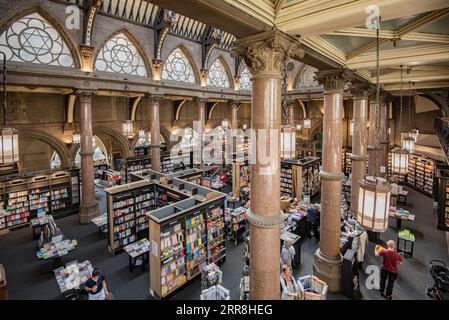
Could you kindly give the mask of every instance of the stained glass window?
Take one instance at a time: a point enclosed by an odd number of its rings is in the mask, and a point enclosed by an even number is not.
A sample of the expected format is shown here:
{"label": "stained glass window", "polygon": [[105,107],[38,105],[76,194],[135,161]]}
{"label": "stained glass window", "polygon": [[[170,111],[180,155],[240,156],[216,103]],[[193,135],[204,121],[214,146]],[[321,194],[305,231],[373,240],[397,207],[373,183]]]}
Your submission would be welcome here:
{"label": "stained glass window", "polygon": [[207,81],[207,86],[214,87],[230,88],[230,82],[224,66],[220,59],[216,59],[212,64],[209,69],[209,71]]}
{"label": "stained glass window", "polygon": [[0,50],[6,54],[7,60],[14,61],[41,64],[52,65],[64,67],[75,67],[73,57],[67,44],[55,28],[38,13],[34,13],[25,16],[12,23],[10,27],[5,30],[0,36]]}
{"label": "stained glass window", "polygon": [[195,76],[191,64],[186,56],[180,48],[177,48],[169,55],[164,64],[162,72],[162,80],[170,80],[191,83],[195,83]]}
{"label": "stained glass window", "polygon": [[296,88],[302,88],[315,87],[319,86],[319,83],[314,79],[315,75],[315,72],[319,70],[309,66],[304,66],[300,72],[299,78],[296,85]]}
{"label": "stained glass window", "polygon": [[239,83],[239,90],[246,90],[250,91],[252,89],[251,78],[251,74],[246,65],[244,65],[242,69],[241,68]]}
{"label": "stained glass window", "polygon": [[53,169],[61,167],[62,165],[59,154],[55,151],[54,151],[51,159],[51,163],[50,165],[51,169]]}
{"label": "stained glass window", "polygon": [[95,63],[95,69],[99,71],[104,71],[138,76],[147,77],[147,71],[143,59],[135,45],[131,42],[125,34],[121,33],[116,35],[107,41],[99,53]]}

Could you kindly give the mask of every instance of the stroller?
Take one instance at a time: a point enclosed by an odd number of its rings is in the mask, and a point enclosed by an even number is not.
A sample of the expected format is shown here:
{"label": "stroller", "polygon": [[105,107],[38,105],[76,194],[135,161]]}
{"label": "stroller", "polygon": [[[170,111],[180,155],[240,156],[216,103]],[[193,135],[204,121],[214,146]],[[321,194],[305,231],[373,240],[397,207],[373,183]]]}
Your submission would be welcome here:
{"label": "stroller", "polygon": [[426,291],[429,296],[436,300],[449,300],[449,271],[445,263],[439,260],[430,260],[430,273],[434,281],[433,287],[428,287]]}

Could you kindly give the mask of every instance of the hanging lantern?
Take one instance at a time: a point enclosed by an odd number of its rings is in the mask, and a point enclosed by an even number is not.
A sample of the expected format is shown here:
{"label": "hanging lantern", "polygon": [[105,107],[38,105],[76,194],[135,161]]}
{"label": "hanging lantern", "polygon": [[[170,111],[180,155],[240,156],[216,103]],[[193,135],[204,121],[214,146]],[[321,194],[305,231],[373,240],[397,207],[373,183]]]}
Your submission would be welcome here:
{"label": "hanging lantern", "polygon": [[419,130],[417,129],[413,129],[411,132],[410,136],[415,140],[415,144],[417,141],[417,139],[419,135]]}
{"label": "hanging lantern", "polygon": [[15,163],[19,161],[18,136],[17,130],[12,128],[1,128],[0,151],[0,164],[8,164]]}
{"label": "hanging lantern", "polygon": [[122,125],[122,131],[123,135],[129,138],[132,138],[133,136],[134,131],[133,122],[130,120],[125,120]]}
{"label": "hanging lantern", "polygon": [[284,126],[282,127],[281,138],[281,158],[286,159],[291,159],[295,158],[296,146],[296,132],[294,127],[292,126]]}
{"label": "hanging lantern", "polygon": [[305,118],[304,121],[304,128],[306,129],[310,129],[311,127],[311,119],[309,118]]}
{"label": "hanging lantern", "polygon": [[72,135],[72,143],[75,144],[80,144],[81,142],[81,136],[79,132],[74,132]]}
{"label": "hanging lantern", "polygon": [[247,128],[247,124],[243,124],[242,126],[243,130],[246,130]]}
{"label": "hanging lantern", "polygon": [[377,177],[368,176],[361,180],[360,179],[358,204],[357,215],[357,220],[360,225],[367,230],[375,232],[383,232],[387,230],[388,226],[389,209],[390,205],[390,197],[391,187],[386,179]]}
{"label": "hanging lantern", "polygon": [[301,124],[297,124],[296,126],[296,130],[300,131],[302,129],[302,125]]}
{"label": "hanging lantern", "polygon": [[402,142],[402,148],[406,150],[410,153],[413,153],[415,149],[415,140],[413,137],[409,136],[408,136],[404,138]]}
{"label": "hanging lantern", "polygon": [[398,174],[403,175],[407,174],[408,168],[408,162],[409,154],[407,150],[400,148],[396,148],[391,151],[392,167],[392,171],[394,174]]}
{"label": "hanging lantern", "polygon": [[140,129],[138,133],[139,140],[140,139],[144,139],[145,137],[145,131],[144,129]]}
{"label": "hanging lantern", "polygon": [[350,136],[353,136],[354,130],[354,120],[351,120],[350,123]]}

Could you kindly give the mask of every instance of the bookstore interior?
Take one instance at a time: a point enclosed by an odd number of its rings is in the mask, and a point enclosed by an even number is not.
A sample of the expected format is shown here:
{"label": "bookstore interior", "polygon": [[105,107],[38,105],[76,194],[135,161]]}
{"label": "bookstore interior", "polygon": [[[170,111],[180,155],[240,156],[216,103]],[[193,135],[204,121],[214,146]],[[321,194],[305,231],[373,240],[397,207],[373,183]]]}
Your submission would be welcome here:
{"label": "bookstore interior", "polygon": [[449,292],[449,1],[397,0],[367,7],[365,1],[223,1],[127,0],[0,0],[0,36],[2,123],[0,143],[0,300],[167,300],[448,300]]}

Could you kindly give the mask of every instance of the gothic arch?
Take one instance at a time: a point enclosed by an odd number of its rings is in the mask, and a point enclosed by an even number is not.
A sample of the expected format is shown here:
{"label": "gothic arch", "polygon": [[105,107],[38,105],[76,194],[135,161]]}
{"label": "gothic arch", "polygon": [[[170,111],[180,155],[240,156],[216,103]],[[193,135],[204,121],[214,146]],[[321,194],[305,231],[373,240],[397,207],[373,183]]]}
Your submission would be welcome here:
{"label": "gothic arch", "polygon": [[[113,138],[120,144],[121,149],[123,153],[123,158],[127,158],[133,154],[128,141],[122,134],[108,127],[105,127],[102,126],[98,127],[94,127],[93,130],[93,135],[95,136],[101,134],[103,134]],[[70,163],[72,164],[74,163],[77,152],[80,146],[77,144],[73,144],[69,151],[70,159]]]}
{"label": "gothic arch", "polygon": [[210,62],[208,66],[207,65],[209,72],[211,67],[215,62],[217,60],[219,60],[223,66],[229,82],[229,89],[232,88],[233,88],[233,76],[230,68],[227,62],[223,56],[223,55],[220,54],[220,55]]}
{"label": "gothic arch", "polygon": [[[160,126],[160,133],[165,141],[167,145],[167,148],[170,149],[171,142],[170,141],[171,132],[169,130],[162,126]],[[130,143],[131,147],[131,150],[134,150],[136,146],[139,139],[139,137],[138,132],[132,139]],[[151,126],[145,126],[147,127],[138,128],[146,131],[144,132],[147,132],[151,130]]]}
{"label": "gothic arch", "polygon": [[20,140],[31,139],[37,140],[45,143],[49,145],[59,154],[61,161],[62,166],[70,166],[70,153],[67,148],[65,143],[56,137],[46,132],[38,130],[30,129],[20,130],[19,139],[20,144]]}
{"label": "gothic arch", "polygon": [[142,58],[149,78],[153,78],[154,73],[149,59],[143,47],[140,42],[127,27],[121,27],[115,31],[108,36],[104,38],[99,43],[96,47],[92,63],[94,70],[95,68],[95,63],[97,60],[99,54],[102,49],[107,42],[109,40],[118,35],[122,33],[127,37],[137,49],[138,52]]}
{"label": "gothic arch", "polygon": [[164,57],[163,63],[161,66],[161,70],[163,70],[165,64],[167,59],[172,53],[175,49],[180,49],[186,57],[192,68],[195,78],[195,84],[199,84],[200,82],[200,73],[197,65],[192,55],[187,47],[182,43],[178,43],[177,45],[169,50],[167,56]]}
{"label": "gothic arch", "polygon": [[303,88],[315,88],[320,86],[315,80],[313,81],[315,85],[307,85],[303,87],[299,86],[301,79],[301,77],[308,75],[309,76],[314,76],[314,72],[319,71],[315,68],[305,64],[303,64],[300,68],[294,80],[293,87],[294,89]]}
{"label": "gothic arch", "polygon": [[74,64],[76,69],[81,69],[81,56],[75,41],[65,29],[63,28],[61,23],[50,13],[39,4],[32,4],[30,5],[22,6],[14,9],[4,18],[0,24],[0,34],[7,30],[12,23],[21,18],[33,13],[36,13],[40,15],[52,25],[61,36],[69,48],[73,58]]}

